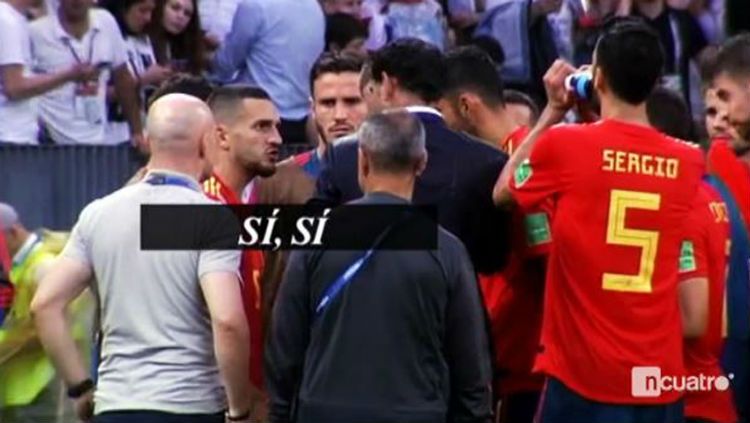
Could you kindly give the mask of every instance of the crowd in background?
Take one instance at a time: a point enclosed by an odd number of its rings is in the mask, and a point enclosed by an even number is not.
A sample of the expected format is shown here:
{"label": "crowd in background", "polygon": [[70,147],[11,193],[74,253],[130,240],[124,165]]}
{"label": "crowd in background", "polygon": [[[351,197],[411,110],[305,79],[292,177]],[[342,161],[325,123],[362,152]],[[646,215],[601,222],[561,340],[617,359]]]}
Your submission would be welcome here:
{"label": "crowd in background", "polygon": [[[0,143],[31,144],[142,144],[142,123],[149,94],[171,76],[181,73],[204,76],[214,83],[249,82],[266,90],[281,113],[284,143],[316,143],[315,129],[307,124],[310,111],[308,76],[314,60],[324,51],[341,51],[363,56],[400,37],[419,37],[446,52],[457,45],[476,44],[491,54],[509,87],[529,95],[539,108],[546,100],[540,77],[558,56],[576,65],[589,64],[595,42],[606,19],[616,15],[641,15],[658,31],[667,55],[664,84],[684,97],[693,117],[699,121],[703,110],[698,62],[731,31],[736,32],[747,26],[745,3],[719,0],[453,0],[363,0],[245,1],[233,0],[101,0],[90,13],[87,8],[95,0],[9,0],[1,6],[3,48],[0,52]],[[89,12],[94,22],[90,29],[80,25]]]}
{"label": "crowd in background", "polygon": [[[545,379],[531,370],[539,348],[543,313],[551,308],[543,292],[550,258],[575,236],[555,238],[549,228],[561,225],[547,203],[519,214],[498,206],[508,189],[518,191],[533,173],[518,158],[552,123],[591,121],[614,102],[627,110],[645,105],[649,125],[674,138],[704,144],[709,172],[724,182],[734,203],[716,220],[745,232],[750,218],[750,100],[729,88],[736,77],[750,85],[750,38],[726,39],[750,26],[746,1],[695,0],[135,0],[1,0],[0,5],[0,149],[8,144],[113,145],[130,143],[152,160],[122,190],[86,208],[71,235],[29,230],[11,206],[0,203],[0,252],[16,296],[0,282],[0,311],[11,310],[0,335],[0,423],[97,416],[94,421],[322,421],[334,415],[344,421],[533,421]],[[381,191],[384,186],[418,204],[436,204],[449,248],[427,264],[393,252],[393,273],[388,261],[371,271],[394,292],[385,296],[373,287],[361,304],[351,299],[321,320],[308,315],[310,292],[320,257],[277,252],[195,253],[197,258],[167,252],[157,260],[136,248],[137,207],[142,200],[205,201],[204,195],[223,204],[343,204]],[[625,37],[611,42],[613,50],[648,56],[641,76],[659,75],[656,84],[614,77],[613,67],[634,68],[623,57],[606,56],[607,81],[578,93],[581,103],[560,105],[570,92],[562,77],[588,70],[602,35],[611,31],[610,18],[632,16],[652,29],[624,29],[654,43],[636,50]],[[748,332],[736,316],[750,314],[747,303],[729,305],[730,335],[740,356],[721,363],[736,372],[732,395],[694,397],[686,417],[720,423],[747,421]],[[700,371],[721,371],[715,346],[723,341],[713,293],[709,329],[694,329],[689,312],[666,323],[636,322],[644,332],[655,327],[677,341],[670,352],[682,351],[682,335],[705,341],[709,364]],[[65,328],[64,307],[88,286],[95,273],[99,311],[90,373],[76,354],[75,342],[88,349],[88,296],[74,302],[72,331]],[[398,280],[409,271],[452,275],[425,304],[397,300],[410,297]],[[576,377],[589,378],[587,388],[556,386],[556,399],[583,400],[582,410],[601,405],[615,383],[596,385],[580,366]],[[612,152],[611,173],[646,173],[648,159]],[[394,305],[373,306],[374,298],[393,299],[423,324],[404,325],[398,314],[374,321],[367,319]],[[642,230],[627,241],[630,221],[606,243],[646,250]],[[698,266],[692,248],[680,252],[680,268],[695,279]],[[578,361],[608,369],[625,365],[615,356]],[[244,281],[241,292],[217,289],[233,271]],[[299,145],[305,151],[280,162],[281,145]],[[658,132],[638,127],[646,140],[669,144]],[[169,420],[167,415],[189,412],[192,420]],[[669,150],[684,159],[700,154],[680,149]],[[371,354],[367,366],[356,364],[364,349]],[[392,329],[407,333],[395,345]],[[42,279],[46,291],[31,302]],[[573,150],[563,153],[569,165],[576,159]],[[589,341],[606,345],[609,334]],[[714,243],[726,249],[729,234]],[[608,290],[626,292],[641,288],[628,286]],[[66,389],[76,408],[62,400]],[[624,126],[609,133],[635,133]],[[674,415],[653,421],[683,421]],[[638,345],[635,335],[620,342]],[[431,312],[431,300],[445,307]],[[590,416],[608,422],[610,414]],[[63,256],[50,274],[53,258]]]}

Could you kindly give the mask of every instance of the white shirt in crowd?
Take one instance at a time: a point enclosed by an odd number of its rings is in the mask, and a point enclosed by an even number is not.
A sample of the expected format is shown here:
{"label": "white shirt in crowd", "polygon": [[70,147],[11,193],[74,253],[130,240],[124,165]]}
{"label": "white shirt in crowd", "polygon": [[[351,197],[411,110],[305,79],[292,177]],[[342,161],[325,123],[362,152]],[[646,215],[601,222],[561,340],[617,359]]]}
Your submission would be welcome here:
{"label": "white shirt in crowd", "polygon": [[[8,3],[0,1],[0,66],[13,65],[22,65],[24,75],[29,76],[31,72],[32,61],[31,46],[28,23],[26,17]],[[1,80],[0,83],[0,134],[0,142],[4,142],[24,144],[36,144],[38,132],[37,115],[37,103],[34,98],[12,101],[5,96]]]}
{"label": "white shirt in crowd", "polygon": [[241,3],[241,0],[202,0],[198,2],[198,11],[201,23],[202,29],[222,42],[231,29],[234,16],[239,4]]}
{"label": "white shirt in crowd", "polygon": [[48,15],[30,24],[33,56],[36,71],[40,73],[52,73],[71,67],[78,62],[95,64],[102,70],[94,89],[84,94],[80,84],[70,82],[40,96],[40,117],[51,137],[57,144],[116,144],[118,140],[105,139],[105,126],[107,121],[106,100],[106,88],[113,70],[125,64],[127,60],[126,46],[120,31],[113,17],[107,11],[92,8],[89,13],[89,29],[81,39],[76,39],[63,29],[56,13]]}
{"label": "white shirt in crowd", "polygon": [[[125,36],[125,43],[128,69],[136,81],[152,65],[156,63],[154,51],[150,40],[148,36]],[[108,142],[117,143],[129,142],[132,138],[130,128],[128,122],[120,112],[120,116],[115,120],[110,119],[107,124],[105,133],[105,137]],[[146,104],[146,100],[143,88],[141,88],[140,95],[141,104]],[[143,118],[145,122],[145,113],[143,113]],[[112,118],[111,112],[109,117]]]}

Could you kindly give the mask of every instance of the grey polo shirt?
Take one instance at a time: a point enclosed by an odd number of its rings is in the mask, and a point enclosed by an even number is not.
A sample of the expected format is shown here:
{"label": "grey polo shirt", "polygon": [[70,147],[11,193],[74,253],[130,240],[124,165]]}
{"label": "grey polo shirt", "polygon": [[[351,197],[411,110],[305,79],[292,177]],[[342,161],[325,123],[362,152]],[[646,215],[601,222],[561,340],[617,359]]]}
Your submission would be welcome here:
{"label": "grey polo shirt", "polygon": [[140,204],[211,204],[211,200],[204,196],[197,181],[185,175],[170,173],[171,177],[181,178],[187,186],[175,185],[152,185],[144,181],[128,186],[90,204],[83,210],[62,255],[90,264],[95,274],[97,294],[101,305],[102,346],[98,385],[95,395],[95,413],[119,410],[153,410],[177,413],[214,413],[225,409],[225,397],[215,357],[210,319],[198,278],[212,272],[233,272],[239,275],[240,251],[141,251],[140,246]]}

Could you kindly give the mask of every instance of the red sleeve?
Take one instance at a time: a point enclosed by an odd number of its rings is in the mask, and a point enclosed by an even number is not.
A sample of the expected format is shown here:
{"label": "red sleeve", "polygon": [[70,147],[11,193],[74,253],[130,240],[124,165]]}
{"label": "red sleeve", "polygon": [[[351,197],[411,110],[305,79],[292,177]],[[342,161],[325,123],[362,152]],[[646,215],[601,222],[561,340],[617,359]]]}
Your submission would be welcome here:
{"label": "red sleeve", "polygon": [[698,191],[696,200],[694,202],[688,217],[685,222],[683,239],[681,243],[679,261],[679,281],[681,282],[691,278],[708,277],[707,250],[709,247],[708,242],[707,232],[710,228],[712,216],[708,199],[701,186]]}
{"label": "red sleeve", "polygon": [[560,190],[560,168],[559,163],[563,160],[561,156],[565,152],[558,148],[560,139],[553,134],[557,133],[553,129],[542,134],[533,148],[529,158],[520,164],[515,171],[510,183],[510,190],[512,195],[524,211],[528,211],[554,195]]}

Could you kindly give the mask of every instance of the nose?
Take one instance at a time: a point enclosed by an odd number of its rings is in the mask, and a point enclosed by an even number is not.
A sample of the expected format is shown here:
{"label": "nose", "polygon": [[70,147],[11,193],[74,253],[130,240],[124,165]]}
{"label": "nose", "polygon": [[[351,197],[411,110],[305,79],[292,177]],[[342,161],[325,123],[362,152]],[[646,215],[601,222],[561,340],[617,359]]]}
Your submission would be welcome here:
{"label": "nose", "polygon": [[337,102],[337,103],[334,110],[334,118],[338,121],[346,120],[348,117],[348,111],[347,107],[342,103],[344,102]]}
{"label": "nose", "polygon": [[278,127],[274,127],[273,132],[268,140],[269,144],[278,146],[282,144],[282,138],[279,131]]}

